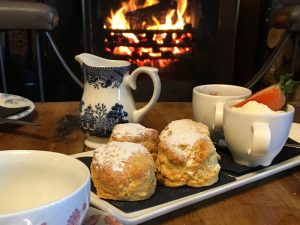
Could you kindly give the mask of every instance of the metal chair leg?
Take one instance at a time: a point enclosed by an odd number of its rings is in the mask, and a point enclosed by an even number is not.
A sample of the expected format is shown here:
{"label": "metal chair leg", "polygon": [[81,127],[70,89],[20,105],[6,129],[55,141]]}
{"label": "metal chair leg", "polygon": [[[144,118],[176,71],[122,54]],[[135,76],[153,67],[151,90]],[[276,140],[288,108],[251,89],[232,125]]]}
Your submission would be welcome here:
{"label": "metal chair leg", "polygon": [[38,75],[39,83],[40,99],[43,103],[45,101],[44,90],[43,78],[42,69],[41,55],[40,42],[40,36],[39,32],[36,32],[35,35],[36,52],[37,58],[37,65]]}
{"label": "metal chair leg", "polygon": [[83,88],[83,84],[76,76],[70,68],[65,61],[63,57],[59,51],[49,32],[45,32],[46,36],[47,37],[50,44],[53,50],[57,56],[61,63],[65,69],[69,74],[73,80],[77,83],[79,87]]}
{"label": "metal chair leg", "polygon": [[7,86],[6,77],[4,63],[4,55],[2,43],[1,38],[0,41],[0,65],[1,73],[1,77],[3,92],[6,93],[7,93]]}

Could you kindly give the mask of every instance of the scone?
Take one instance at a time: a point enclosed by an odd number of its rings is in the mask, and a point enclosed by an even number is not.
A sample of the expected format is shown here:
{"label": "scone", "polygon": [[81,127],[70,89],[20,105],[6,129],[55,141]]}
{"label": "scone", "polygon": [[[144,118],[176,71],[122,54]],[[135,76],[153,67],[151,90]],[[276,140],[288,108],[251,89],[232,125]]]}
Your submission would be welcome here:
{"label": "scone", "polygon": [[218,161],[220,157],[217,153],[215,148],[210,138],[207,134],[198,132],[192,129],[185,128],[181,130],[179,126],[178,129],[170,129],[169,124],[166,129],[173,132],[167,132],[165,130],[161,133],[156,163],[157,171],[157,179],[166,186],[171,187],[178,187],[186,185],[193,187],[199,187],[212,185],[213,183],[217,182],[220,169]]}
{"label": "scone", "polygon": [[169,136],[173,134],[179,133],[183,133],[193,131],[205,134],[209,136],[210,136],[210,134],[208,126],[202,123],[194,121],[190,119],[182,119],[178,120],[175,120],[169,123],[161,132],[159,136],[162,138],[165,136]]}
{"label": "scone", "polygon": [[130,201],[135,201],[147,199],[151,197],[154,194],[156,186],[155,163],[152,156],[149,152],[143,145],[129,142],[115,142],[113,141],[108,143],[105,147],[100,147],[95,150],[91,166],[91,176],[97,191],[97,196],[101,198],[108,199]]}
{"label": "scone", "polygon": [[157,130],[151,128],[147,128],[139,124],[135,123],[126,123],[122,124],[118,124],[113,128],[111,136],[109,141],[130,142],[142,144],[145,148],[146,147],[153,156],[154,160],[156,159],[157,152],[158,138],[159,134]]}

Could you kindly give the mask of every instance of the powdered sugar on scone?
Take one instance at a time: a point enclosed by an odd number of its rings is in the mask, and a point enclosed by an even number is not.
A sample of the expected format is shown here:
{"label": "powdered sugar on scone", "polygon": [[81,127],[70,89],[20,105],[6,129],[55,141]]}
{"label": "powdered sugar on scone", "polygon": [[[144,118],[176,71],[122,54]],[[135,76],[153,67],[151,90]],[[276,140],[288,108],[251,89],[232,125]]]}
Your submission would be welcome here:
{"label": "powdered sugar on scone", "polygon": [[167,136],[164,137],[164,143],[171,149],[178,155],[183,155],[185,158],[192,153],[189,152],[192,151],[192,147],[194,146],[196,142],[200,140],[204,140],[204,139],[209,141],[210,140],[208,136],[207,135],[191,131],[187,132],[181,133],[178,133]]}
{"label": "powdered sugar on scone", "polygon": [[145,131],[146,128],[143,126],[139,124],[135,123],[127,123],[125,124],[119,124],[114,127],[113,131],[113,135],[117,137],[118,138],[125,136],[138,136],[142,135]]}
{"label": "powdered sugar on scone", "polygon": [[95,163],[97,167],[98,166],[107,166],[111,167],[113,171],[120,172],[122,172],[126,163],[125,163],[129,158],[135,154],[142,153],[149,153],[147,149],[143,146],[139,144],[127,142],[110,142],[103,148],[99,148],[95,149],[94,158],[93,163]]}
{"label": "powdered sugar on scone", "polygon": [[191,131],[205,134],[209,136],[210,135],[209,130],[207,125],[200,123],[198,123],[192,120],[188,119],[180,119],[182,120],[177,120],[173,121],[167,125],[167,127],[161,132],[160,137],[163,138],[164,136],[168,136],[172,134],[187,132],[191,132]]}

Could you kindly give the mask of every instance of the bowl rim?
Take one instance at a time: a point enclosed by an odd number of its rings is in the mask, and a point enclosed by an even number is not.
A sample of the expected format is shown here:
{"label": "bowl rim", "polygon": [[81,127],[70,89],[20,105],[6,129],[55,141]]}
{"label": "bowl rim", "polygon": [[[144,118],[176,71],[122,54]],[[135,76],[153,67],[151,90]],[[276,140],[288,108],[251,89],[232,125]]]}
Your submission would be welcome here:
{"label": "bowl rim", "polygon": [[[252,116],[256,116],[260,118],[267,118],[265,117],[271,118],[276,117],[274,118],[285,117],[292,115],[290,114],[294,115],[295,111],[295,110],[294,106],[288,103],[285,106],[288,111],[284,111],[284,113],[271,113],[273,112],[268,113],[264,113],[262,114],[258,112],[242,112],[234,110],[232,110],[232,105],[241,101],[245,99],[235,99],[233,100],[227,101],[224,105],[224,113],[225,115],[225,111],[230,111],[231,114],[236,115],[243,115]],[[275,110],[274,112],[276,112]]]}
{"label": "bowl rim", "polygon": [[[70,193],[69,193],[62,198],[50,202],[46,204],[27,209],[18,211],[16,212],[11,212],[3,214],[0,213],[0,222],[2,218],[3,219],[10,217],[17,216],[24,214],[33,213],[31,212],[37,211],[51,207],[55,205],[59,202],[63,202],[67,199],[70,198],[75,195],[87,186],[89,187],[90,179],[90,172],[86,165],[79,160],[66,154],[61,153],[52,151],[42,150],[0,150],[0,155],[6,153],[6,154],[13,153],[35,154],[35,153],[52,155],[56,155],[60,157],[67,158],[72,161],[78,164],[85,171],[86,175],[86,177],[83,183],[78,187]],[[90,193],[90,190],[87,192]]]}
{"label": "bowl rim", "polygon": [[[252,94],[252,90],[243,86],[242,86],[231,84],[211,83],[213,84],[206,84],[198,85],[193,87],[193,94],[198,96],[202,96],[214,98],[219,98],[221,99],[234,97],[241,98],[246,98],[246,97],[251,95]],[[243,91],[243,93],[242,94],[230,95],[211,95],[207,93],[201,92],[201,90],[199,90],[204,88],[219,88],[226,89],[228,90],[233,88],[237,90]]]}

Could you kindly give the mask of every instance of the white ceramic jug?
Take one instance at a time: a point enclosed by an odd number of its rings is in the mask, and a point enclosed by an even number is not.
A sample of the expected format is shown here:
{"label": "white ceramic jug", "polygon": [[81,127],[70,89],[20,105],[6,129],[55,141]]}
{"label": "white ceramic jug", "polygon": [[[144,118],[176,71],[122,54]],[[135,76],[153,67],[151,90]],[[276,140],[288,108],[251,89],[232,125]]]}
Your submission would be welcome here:
{"label": "white ceramic jug", "polygon": [[[140,122],[148,111],[152,108],[159,98],[161,86],[157,68],[147,67],[139,67],[129,74],[130,62],[121,60],[110,60],[86,53],[83,53],[74,57],[80,63],[84,79],[84,89],[81,101],[78,115],[80,128],[87,134],[86,145],[91,148],[96,148],[100,141],[99,137],[104,138],[109,137],[113,128],[117,124],[131,122],[136,123]],[[153,83],[153,93],[149,102],[143,107],[139,109],[136,109],[135,102],[132,96],[131,89],[136,89],[136,80],[139,74],[142,73],[149,75]]]}

